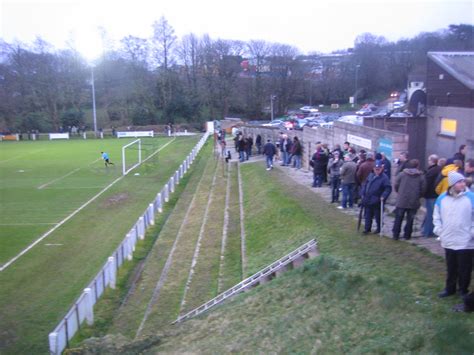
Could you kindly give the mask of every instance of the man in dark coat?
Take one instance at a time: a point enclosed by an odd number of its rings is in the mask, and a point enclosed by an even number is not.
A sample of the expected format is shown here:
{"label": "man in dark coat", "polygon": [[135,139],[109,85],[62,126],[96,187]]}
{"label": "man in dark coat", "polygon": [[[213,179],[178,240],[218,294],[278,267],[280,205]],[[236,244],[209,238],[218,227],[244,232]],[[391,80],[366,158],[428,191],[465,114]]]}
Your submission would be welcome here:
{"label": "man in dark coat", "polygon": [[267,171],[273,169],[273,158],[276,153],[276,148],[274,144],[268,139],[267,142],[263,148],[263,153],[266,157],[266,159]]}
{"label": "man in dark coat", "polygon": [[316,145],[316,150],[312,157],[311,162],[313,169],[313,183],[312,187],[322,187],[323,179],[323,175],[326,174],[326,169],[328,162],[328,156],[325,150],[323,149],[321,144]]}
{"label": "man in dark coat", "polygon": [[387,176],[383,172],[383,163],[379,160],[375,162],[374,170],[368,177],[362,188],[361,194],[362,204],[365,209],[365,226],[363,234],[368,234],[371,230],[373,217],[375,217],[377,228],[374,233],[377,234],[381,232],[381,202],[385,202],[392,190],[390,182]]}
{"label": "man in dark coat", "polygon": [[433,214],[434,206],[436,199],[438,195],[435,190],[436,185],[435,183],[438,176],[441,172],[441,166],[438,165],[438,156],[434,154],[429,156],[428,161],[428,168],[425,174],[426,188],[424,196],[425,200],[426,215],[423,224],[423,237],[434,237],[433,230],[434,227],[433,222]]}
{"label": "man in dark coat", "polygon": [[258,134],[256,138],[256,143],[257,153],[259,156],[262,152],[261,150],[262,148],[262,138],[260,134]]}
{"label": "man in dark coat", "polygon": [[401,227],[405,215],[406,213],[407,218],[404,230],[404,238],[407,240],[411,239],[411,236],[413,228],[413,222],[417,211],[420,206],[420,198],[424,195],[426,188],[426,183],[424,177],[419,169],[419,160],[413,159],[406,164],[407,168],[406,168],[396,176],[394,187],[396,192],[398,193],[396,202],[395,219],[392,231],[394,240],[398,240],[400,235]]}

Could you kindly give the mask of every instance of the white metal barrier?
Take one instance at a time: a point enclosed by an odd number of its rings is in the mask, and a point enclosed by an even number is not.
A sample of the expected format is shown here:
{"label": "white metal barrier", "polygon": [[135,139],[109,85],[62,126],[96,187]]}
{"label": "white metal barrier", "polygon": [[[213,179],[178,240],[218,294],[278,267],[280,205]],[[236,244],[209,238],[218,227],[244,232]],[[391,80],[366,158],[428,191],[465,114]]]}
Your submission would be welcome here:
{"label": "white metal barrier", "polygon": [[300,265],[304,259],[316,256],[318,254],[317,249],[317,242],[313,239],[276,261],[261,270],[253,275],[245,279],[231,288],[223,292],[214,298],[200,306],[181,316],[179,316],[173,324],[186,320],[205,312],[211,308],[236,295],[247,290],[252,287],[267,282],[273,275],[275,276],[284,270],[291,264]]}
{"label": "white metal barrier", "polygon": [[[117,272],[126,259],[132,260],[136,244],[139,239],[144,239],[147,228],[155,223],[155,214],[163,212],[163,204],[162,197],[168,203],[170,193],[174,191],[174,184],[176,173],[174,173],[167,183],[157,195],[153,202],[149,204],[146,210],[127,234],[124,239],[96,276],[75,302],[66,315],[49,335],[49,346],[51,355],[61,354],[63,350],[69,346],[69,342],[81,326],[84,321],[89,325],[94,324],[94,315],[93,308],[95,304],[104,292],[107,287],[115,288]],[[183,162],[184,166],[189,166],[205,143],[210,134],[207,132],[201,139]]]}

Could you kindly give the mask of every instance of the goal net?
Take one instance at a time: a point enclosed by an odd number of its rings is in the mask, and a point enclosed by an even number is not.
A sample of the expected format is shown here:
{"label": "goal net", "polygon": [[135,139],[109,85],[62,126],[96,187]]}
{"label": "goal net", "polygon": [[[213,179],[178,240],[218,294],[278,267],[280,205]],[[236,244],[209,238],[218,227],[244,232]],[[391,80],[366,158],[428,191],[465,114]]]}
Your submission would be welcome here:
{"label": "goal net", "polygon": [[141,139],[137,139],[127,144],[122,147],[122,168],[123,176],[127,174],[138,166],[142,163],[142,152]]}

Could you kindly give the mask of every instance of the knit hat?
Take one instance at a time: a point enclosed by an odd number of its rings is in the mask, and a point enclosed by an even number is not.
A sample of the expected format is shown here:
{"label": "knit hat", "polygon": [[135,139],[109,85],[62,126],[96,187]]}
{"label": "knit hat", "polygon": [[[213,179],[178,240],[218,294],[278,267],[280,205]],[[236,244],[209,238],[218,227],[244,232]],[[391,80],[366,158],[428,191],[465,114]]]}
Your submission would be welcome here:
{"label": "knit hat", "polygon": [[451,187],[460,181],[465,180],[465,177],[461,174],[455,171],[452,171],[448,173],[448,186]]}

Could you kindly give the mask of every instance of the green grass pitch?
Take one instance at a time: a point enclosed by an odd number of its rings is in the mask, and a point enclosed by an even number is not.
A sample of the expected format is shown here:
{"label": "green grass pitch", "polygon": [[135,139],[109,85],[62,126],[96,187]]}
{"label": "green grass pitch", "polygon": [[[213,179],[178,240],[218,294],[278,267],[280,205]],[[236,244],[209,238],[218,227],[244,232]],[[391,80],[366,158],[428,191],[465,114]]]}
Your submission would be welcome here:
{"label": "green grass pitch", "polygon": [[[0,267],[5,264],[111,184],[113,185],[43,240],[0,273],[0,317],[4,331],[0,332],[0,352],[35,353],[47,352],[47,336],[85,286],[90,281],[169,178],[176,170],[198,140],[198,136],[171,138],[142,138],[143,160],[162,149],[122,179],[121,147],[134,139],[77,140],[22,142],[2,142],[0,148]],[[101,151],[107,151],[114,166],[105,167],[100,155]],[[137,156],[137,152],[132,150],[128,153],[130,160]]]}

